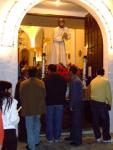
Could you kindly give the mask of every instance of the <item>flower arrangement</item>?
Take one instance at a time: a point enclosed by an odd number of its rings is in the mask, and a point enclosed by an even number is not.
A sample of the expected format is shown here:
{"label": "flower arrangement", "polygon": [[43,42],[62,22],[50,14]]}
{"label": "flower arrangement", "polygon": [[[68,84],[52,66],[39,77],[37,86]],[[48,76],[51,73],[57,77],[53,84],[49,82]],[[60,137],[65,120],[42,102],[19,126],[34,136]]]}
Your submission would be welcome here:
{"label": "flower arrangement", "polygon": [[[58,63],[60,64],[57,64],[57,72],[62,76],[68,81],[70,80],[69,68],[73,65],[75,64],[68,64],[68,67],[65,67],[62,63]],[[82,69],[78,68],[77,76],[78,75],[82,80]]]}

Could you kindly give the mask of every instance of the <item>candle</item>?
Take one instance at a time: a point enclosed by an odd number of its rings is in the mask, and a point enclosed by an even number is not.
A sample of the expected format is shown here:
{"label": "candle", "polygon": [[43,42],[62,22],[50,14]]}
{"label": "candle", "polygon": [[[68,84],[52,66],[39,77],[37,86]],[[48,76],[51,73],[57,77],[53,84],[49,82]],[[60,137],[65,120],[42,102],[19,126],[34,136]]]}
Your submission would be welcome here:
{"label": "candle", "polygon": [[87,47],[85,47],[84,50],[84,56],[87,56]]}
{"label": "candle", "polygon": [[46,51],[46,47],[47,43],[45,42],[43,46],[43,53],[47,52]]}
{"label": "candle", "polygon": [[84,60],[82,61],[84,61],[83,70],[83,85],[85,89],[86,87],[86,68],[87,62],[87,58],[88,57],[84,56]]}
{"label": "candle", "polygon": [[92,67],[90,66],[88,66],[88,76],[91,77],[92,75]]}

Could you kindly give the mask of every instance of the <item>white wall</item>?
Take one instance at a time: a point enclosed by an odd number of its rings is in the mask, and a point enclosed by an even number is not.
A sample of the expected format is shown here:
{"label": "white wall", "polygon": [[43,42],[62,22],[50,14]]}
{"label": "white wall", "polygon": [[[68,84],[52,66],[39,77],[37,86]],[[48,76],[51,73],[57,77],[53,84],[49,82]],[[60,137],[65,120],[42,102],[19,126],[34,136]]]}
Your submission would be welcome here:
{"label": "white wall", "polygon": [[15,86],[17,82],[18,73],[17,69],[18,71],[17,67],[18,69],[18,61],[17,57],[18,55],[17,48],[7,47],[0,47],[0,80],[5,80],[10,81],[13,85],[13,94],[14,92]]}

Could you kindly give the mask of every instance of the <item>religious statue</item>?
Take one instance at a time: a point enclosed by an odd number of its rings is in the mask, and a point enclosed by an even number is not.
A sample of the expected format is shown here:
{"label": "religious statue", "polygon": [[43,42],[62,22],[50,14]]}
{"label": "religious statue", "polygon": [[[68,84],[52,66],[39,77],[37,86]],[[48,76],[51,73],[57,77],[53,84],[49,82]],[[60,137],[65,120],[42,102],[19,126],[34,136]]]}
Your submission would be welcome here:
{"label": "religious statue", "polygon": [[65,44],[65,40],[67,40],[71,38],[71,35],[68,28],[66,27],[65,26],[65,20],[62,18],[61,17],[58,21],[58,27],[55,28],[54,33],[52,47],[51,58],[50,63],[53,64],[57,64],[61,63],[66,66],[66,51]]}

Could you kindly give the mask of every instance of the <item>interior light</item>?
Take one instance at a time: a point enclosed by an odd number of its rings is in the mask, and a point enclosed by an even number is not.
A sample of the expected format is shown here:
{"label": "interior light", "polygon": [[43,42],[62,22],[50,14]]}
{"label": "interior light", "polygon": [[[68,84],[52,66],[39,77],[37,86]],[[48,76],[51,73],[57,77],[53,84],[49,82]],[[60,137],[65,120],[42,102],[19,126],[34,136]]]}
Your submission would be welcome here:
{"label": "interior light", "polygon": [[61,2],[60,0],[56,0],[56,5],[59,6]]}

